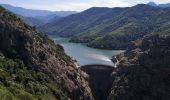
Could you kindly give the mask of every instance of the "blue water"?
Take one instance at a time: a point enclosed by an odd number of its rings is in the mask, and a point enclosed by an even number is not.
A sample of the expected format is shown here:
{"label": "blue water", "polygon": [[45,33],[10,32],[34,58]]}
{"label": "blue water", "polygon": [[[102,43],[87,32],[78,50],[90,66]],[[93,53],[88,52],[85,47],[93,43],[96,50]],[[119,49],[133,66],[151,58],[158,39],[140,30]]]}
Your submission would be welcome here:
{"label": "blue water", "polygon": [[120,50],[107,50],[99,49],[88,47],[85,45],[78,43],[73,43],[69,42],[69,39],[68,38],[64,38],[56,36],[52,35],[54,36],[50,36],[55,42],[55,43],[59,44],[63,46],[66,54],[68,54],[71,58],[72,56],[72,59],[76,60],[79,65],[97,64],[102,64],[114,66],[113,61],[112,63],[111,58],[114,54],[115,55],[119,54],[124,51]]}

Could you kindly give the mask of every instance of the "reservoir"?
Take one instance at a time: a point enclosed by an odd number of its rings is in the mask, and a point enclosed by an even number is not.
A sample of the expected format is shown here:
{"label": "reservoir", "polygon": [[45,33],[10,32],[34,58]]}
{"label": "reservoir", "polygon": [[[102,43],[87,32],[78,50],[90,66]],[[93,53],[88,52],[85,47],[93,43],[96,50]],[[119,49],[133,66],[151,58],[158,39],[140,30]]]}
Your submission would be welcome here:
{"label": "reservoir", "polygon": [[54,35],[50,35],[50,38],[54,40],[56,44],[58,44],[62,45],[65,51],[65,53],[71,57],[72,57],[72,59],[76,60],[79,65],[84,66],[82,65],[97,64],[101,64],[114,66],[113,62],[111,60],[112,56],[117,55],[123,52],[123,50],[109,50],[99,49],[88,47],[86,45],[79,43],[73,43],[69,42],[69,39],[67,38],[59,37]]}

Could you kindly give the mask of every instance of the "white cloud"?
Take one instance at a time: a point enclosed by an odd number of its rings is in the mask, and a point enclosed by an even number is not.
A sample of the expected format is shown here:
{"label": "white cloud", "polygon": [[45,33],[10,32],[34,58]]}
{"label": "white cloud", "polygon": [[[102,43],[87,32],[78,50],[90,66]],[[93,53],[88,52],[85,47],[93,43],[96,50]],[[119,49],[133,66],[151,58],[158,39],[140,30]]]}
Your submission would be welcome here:
{"label": "white cloud", "polygon": [[62,9],[66,10],[79,11],[81,11],[89,8],[93,6],[93,5],[86,3],[67,3],[69,4],[64,5],[66,4],[60,5],[62,4],[56,4],[55,7],[56,8],[60,10],[64,10]]}
{"label": "white cloud", "polygon": [[135,2],[137,3],[135,4],[142,4],[145,3],[143,4],[149,3],[141,0],[139,0]]}
{"label": "white cloud", "polygon": [[17,6],[20,6],[25,8],[38,9],[43,9],[55,11],[64,10],[66,11],[67,10],[81,11],[87,9],[91,7],[125,7],[130,6],[141,3],[148,3],[150,1],[153,1],[160,4],[161,3],[170,3],[170,0],[149,0],[149,1],[147,0],[0,0],[0,3],[5,3]]}
{"label": "white cloud", "polygon": [[58,11],[64,10],[65,11],[71,10],[72,11],[82,11],[89,8],[94,7],[125,7],[130,6],[130,4],[125,2],[123,2],[119,0],[96,0],[88,1],[88,0],[84,2],[70,2],[57,4],[43,5],[38,5],[37,7],[37,4],[25,5],[27,4],[19,5],[22,7],[34,9],[43,9],[55,11],[57,10]]}
{"label": "white cloud", "polygon": [[108,0],[108,3],[109,7],[124,7],[131,6],[131,4],[129,4],[129,3],[118,0],[113,0],[115,1],[111,0]]}
{"label": "white cloud", "polygon": [[170,0],[156,0],[156,2],[160,4],[165,3],[170,3]]}
{"label": "white cloud", "polygon": [[131,4],[127,2],[123,2],[122,0],[93,0],[93,4],[92,2],[93,6],[104,7],[124,7],[131,6]]}
{"label": "white cloud", "polygon": [[35,5],[31,4],[33,5],[26,5],[24,4],[19,6],[26,8],[35,9],[40,9],[45,10],[43,9],[54,11],[81,11],[89,8],[93,6],[93,5],[88,4],[84,3],[69,3],[65,4],[57,4],[43,5],[38,5],[40,6]]}

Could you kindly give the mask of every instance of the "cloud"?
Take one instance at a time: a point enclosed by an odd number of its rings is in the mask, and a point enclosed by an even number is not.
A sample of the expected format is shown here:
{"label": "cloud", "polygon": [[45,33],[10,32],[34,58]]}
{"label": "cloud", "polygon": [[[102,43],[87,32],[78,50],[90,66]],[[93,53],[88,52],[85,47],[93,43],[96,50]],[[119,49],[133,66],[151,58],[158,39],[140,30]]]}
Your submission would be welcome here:
{"label": "cloud", "polygon": [[139,0],[135,2],[137,3],[135,4],[141,4],[146,3],[144,4],[149,3],[141,0]]}
{"label": "cloud", "polygon": [[[150,1],[146,0],[115,0],[0,0],[0,3],[4,3],[9,4],[16,6],[24,7],[25,8],[36,9],[40,9],[45,10],[43,9],[55,11],[57,10],[58,11],[64,10],[65,11],[67,10],[82,11],[91,7],[127,7],[132,6],[136,4],[143,3],[147,3]],[[149,0],[160,4],[161,3],[170,3],[170,0]]]}
{"label": "cloud", "polygon": [[104,7],[124,7],[131,6],[131,4],[127,2],[125,2],[122,0],[93,0],[93,4],[92,2],[93,6]]}
{"label": "cloud", "polygon": [[35,9],[40,9],[45,10],[43,9],[54,11],[81,11],[89,8],[93,6],[93,5],[88,4],[84,3],[68,3],[66,4],[56,4],[44,5],[40,5],[38,6],[33,4],[29,5],[25,5],[25,4],[19,6],[26,8]]}
{"label": "cloud", "polygon": [[131,4],[129,4],[129,3],[118,0],[113,0],[115,1],[111,0],[108,0],[108,3],[109,7],[124,7],[131,6]]}
{"label": "cloud", "polygon": [[88,1],[76,2],[67,2],[66,4],[66,2],[55,4],[56,3],[52,4],[40,5],[37,6],[37,4],[27,4],[19,5],[22,7],[34,9],[43,9],[55,11],[57,10],[58,11],[64,11],[62,10],[67,11],[69,10],[74,11],[82,11],[89,8],[94,7],[125,7],[130,6],[130,4],[122,1],[120,0],[90,0],[92,1],[86,0]]}
{"label": "cloud", "polygon": [[160,4],[161,3],[170,3],[170,0],[156,0],[156,2]]}
{"label": "cloud", "polygon": [[62,9],[66,10],[79,11],[81,11],[92,7],[93,5],[86,3],[67,3],[69,4],[64,5],[66,4],[60,5],[62,4],[57,5],[59,4],[54,5],[56,6],[54,7],[60,10],[64,10]]}

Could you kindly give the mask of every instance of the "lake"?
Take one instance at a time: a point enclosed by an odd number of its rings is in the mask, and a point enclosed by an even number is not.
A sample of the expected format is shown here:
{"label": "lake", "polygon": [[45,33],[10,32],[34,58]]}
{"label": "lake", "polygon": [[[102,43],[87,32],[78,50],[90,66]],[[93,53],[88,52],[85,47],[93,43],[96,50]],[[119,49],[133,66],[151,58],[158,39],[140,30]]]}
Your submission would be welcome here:
{"label": "lake", "polygon": [[79,43],[73,43],[69,42],[69,39],[68,38],[64,38],[53,35],[49,35],[51,36],[49,37],[55,41],[55,43],[62,45],[64,47],[65,53],[71,57],[72,57],[72,59],[76,60],[78,64],[82,66],[82,65],[97,64],[101,64],[114,66],[113,62],[111,60],[112,56],[119,54],[124,51],[120,50],[109,50],[99,49],[88,47],[86,45]]}

